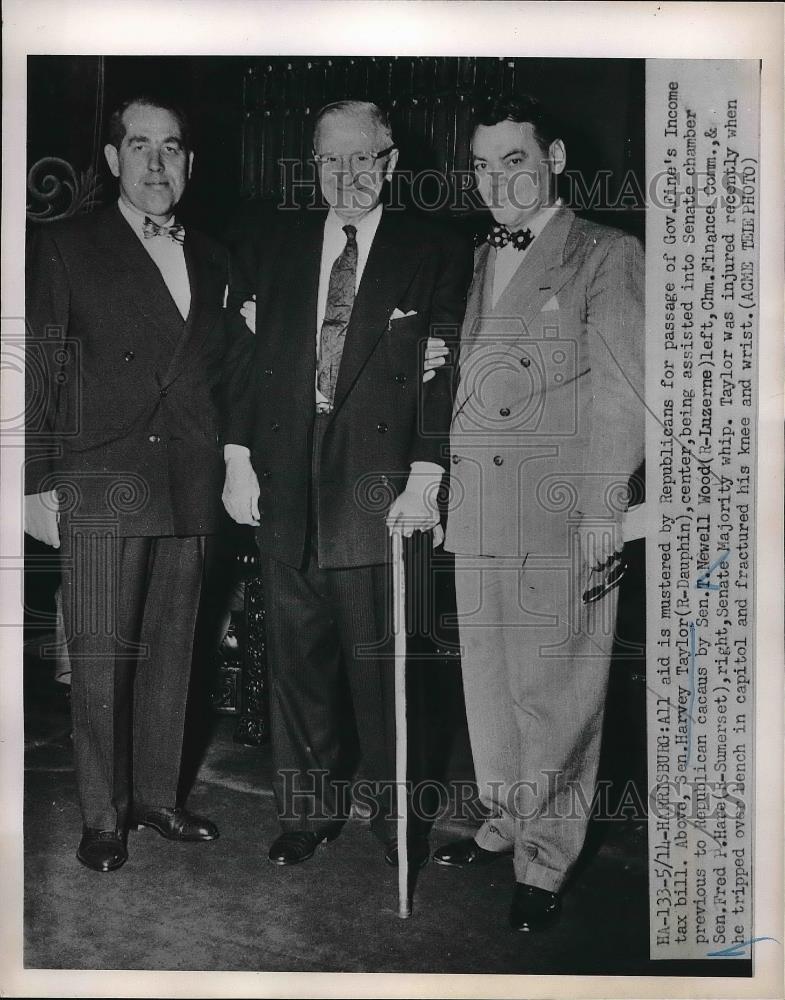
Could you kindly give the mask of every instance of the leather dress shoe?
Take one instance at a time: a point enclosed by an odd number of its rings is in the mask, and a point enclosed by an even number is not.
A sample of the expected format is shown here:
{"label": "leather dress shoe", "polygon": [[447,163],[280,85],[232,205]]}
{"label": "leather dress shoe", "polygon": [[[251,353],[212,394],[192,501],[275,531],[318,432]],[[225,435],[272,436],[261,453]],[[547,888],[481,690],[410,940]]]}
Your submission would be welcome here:
{"label": "leather dress shoe", "polygon": [[[409,843],[408,850],[408,860],[410,868],[419,869],[423,868],[428,862],[430,856],[430,852],[428,842],[423,838],[419,838]],[[385,862],[389,865],[397,868],[399,863],[398,852],[398,843],[396,838],[393,838],[387,842],[384,857]]]}
{"label": "leather dress shoe", "polygon": [[558,921],[561,910],[561,901],[558,894],[533,886],[519,882],[516,886],[509,915],[510,926],[516,930],[535,933],[544,930]]}
{"label": "leather dress shoe", "polygon": [[285,832],[275,839],[268,852],[268,859],[271,863],[282,866],[298,864],[311,858],[319,846],[334,838],[323,833],[299,830]]}
{"label": "leather dress shoe", "polygon": [[180,807],[149,809],[142,807],[135,808],[132,814],[132,821],[138,829],[146,826],[155,830],[166,839],[183,842],[211,841],[218,838],[219,832],[216,826],[209,820],[193,814]]}
{"label": "leather dress shoe", "polygon": [[469,866],[481,866],[495,861],[502,857],[510,857],[512,852],[508,851],[501,852],[489,851],[480,847],[473,838],[465,838],[446,844],[436,850],[432,856],[435,863],[445,866],[462,868]]}
{"label": "leather dress shoe", "polygon": [[124,836],[116,830],[102,830],[85,826],[76,854],[78,860],[87,867],[99,872],[106,872],[114,870],[122,866],[127,860],[128,856]]}

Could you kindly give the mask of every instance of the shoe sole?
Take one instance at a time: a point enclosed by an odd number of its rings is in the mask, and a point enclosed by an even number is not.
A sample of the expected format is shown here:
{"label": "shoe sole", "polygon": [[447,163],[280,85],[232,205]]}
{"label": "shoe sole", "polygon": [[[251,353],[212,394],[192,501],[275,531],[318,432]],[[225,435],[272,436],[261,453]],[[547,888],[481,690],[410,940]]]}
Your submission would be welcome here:
{"label": "shoe sole", "polygon": [[435,854],[432,858],[435,864],[445,867],[449,867],[458,869],[473,868],[479,868],[494,864],[503,858],[511,858],[513,853],[505,851],[506,852],[491,852],[494,856],[490,858],[475,859],[474,861],[460,863],[439,858]]}
{"label": "shoe sole", "polygon": [[133,827],[138,833],[146,827],[152,829],[166,839],[171,841],[193,843],[206,842],[210,842],[218,839],[219,834],[206,836],[181,836],[170,832],[153,823],[136,823]]}
{"label": "shoe sole", "polygon": [[[430,859],[429,857],[426,857],[416,865],[415,865],[410,862],[409,867],[410,869],[414,867],[418,870],[424,869],[427,865]],[[394,862],[390,860],[385,856],[384,860],[387,865],[395,869],[399,868],[398,861]]]}
{"label": "shoe sole", "polygon": [[513,931],[520,933],[538,934],[549,929],[559,922],[560,916],[560,912],[553,916],[546,918],[541,922],[537,922],[533,924],[518,925],[510,921],[510,926]]}

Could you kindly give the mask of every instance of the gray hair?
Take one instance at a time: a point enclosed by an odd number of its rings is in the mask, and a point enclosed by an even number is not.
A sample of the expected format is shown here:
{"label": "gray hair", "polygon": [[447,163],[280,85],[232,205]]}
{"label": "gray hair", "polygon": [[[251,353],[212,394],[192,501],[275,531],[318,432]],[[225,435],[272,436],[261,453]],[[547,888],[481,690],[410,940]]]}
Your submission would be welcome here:
{"label": "gray hair", "polygon": [[314,117],[313,126],[313,133],[315,137],[324,118],[334,113],[369,119],[382,135],[385,144],[390,146],[394,144],[389,114],[375,103],[355,100],[341,100],[326,105],[319,110]]}

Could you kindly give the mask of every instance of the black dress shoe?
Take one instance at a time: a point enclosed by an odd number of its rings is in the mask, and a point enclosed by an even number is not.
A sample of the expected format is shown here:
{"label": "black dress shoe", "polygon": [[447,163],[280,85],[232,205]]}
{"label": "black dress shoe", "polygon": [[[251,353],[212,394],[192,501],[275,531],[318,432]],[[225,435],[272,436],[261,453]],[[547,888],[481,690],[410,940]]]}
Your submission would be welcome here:
{"label": "black dress shoe", "polygon": [[561,901],[558,894],[523,883],[517,883],[515,890],[509,916],[510,926],[516,930],[535,933],[544,930],[558,921],[561,910]]}
{"label": "black dress shoe", "polygon": [[[430,856],[430,852],[427,840],[423,838],[418,838],[410,843],[408,847],[408,860],[410,868],[419,869],[423,868],[427,863]],[[396,838],[393,838],[387,843],[384,858],[385,862],[389,865],[397,868],[399,863],[398,852],[398,843]]]}
{"label": "black dress shoe", "polygon": [[334,838],[323,833],[319,833],[308,831],[299,830],[283,832],[272,844],[268,853],[268,860],[272,863],[283,866],[297,864],[305,861],[312,857],[317,847]]}
{"label": "black dress shoe", "polygon": [[151,828],[167,839],[184,842],[212,841],[218,838],[219,832],[216,826],[211,821],[193,814],[179,807],[150,809],[141,807],[133,809],[132,822],[139,829],[146,826]]}
{"label": "black dress shoe", "polygon": [[76,855],[78,860],[87,867],[99,872],[106,872],[114,870],[122,866],[127,860],[128,856],[124,836],[116,830],[102,830],[88,827],[84,827],[82,836]]}
{"label": "black dress shoe", "polygon": [[465,838],[444,845],[436,850],[433,855],[434,862],[441,865],[461,868],[469,866],[479,866],[493,862],[502,857],[510,857],[512,852],[508,851],[501,852],[489,851],[480,847],[473,838]]}

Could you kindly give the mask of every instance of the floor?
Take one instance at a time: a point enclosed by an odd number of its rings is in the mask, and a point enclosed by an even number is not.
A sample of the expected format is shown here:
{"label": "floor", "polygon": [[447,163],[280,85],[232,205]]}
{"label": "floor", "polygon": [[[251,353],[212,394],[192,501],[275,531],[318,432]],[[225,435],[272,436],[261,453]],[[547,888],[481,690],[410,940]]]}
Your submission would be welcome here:
{"label": "floor", "polygon": [[[192,845],[171,844],[150,830],[130,834],[128,863],[118,872],[102,875],[81,867],[73,857],[80,833],[71,751],[69,708],[62,688],[34,671],[26,684],[25,905],[25,964],[28,968],[75,969],[492,973],[689,973],[683,964],[677,969],[649,963],[645,823],[633,819],[594,824],[585,857],[565,898],[562,922],[537,938],[509,930],[506,921],[513,879],[509,860],[475,871],[457,871],[430,864],[418,875],[410,920],[397,917],[397,872],[384,864],[380,846],[360,819],[351,820],[338,840],[319,850],[311,861],[291,869],[268,864],[265,851],[277,831],[269,749],[244,747],[232,742],[233,717],[217,717],[188,801],[190,808],[215,820],[222,831],[218,842]],[[433,845],[470,829],[462,822],[438,819],[431,839]],[[453,774],[466,767],[466,745],[458,741],[450,766]],[[709,962],[691,974],[710,974]]]}

